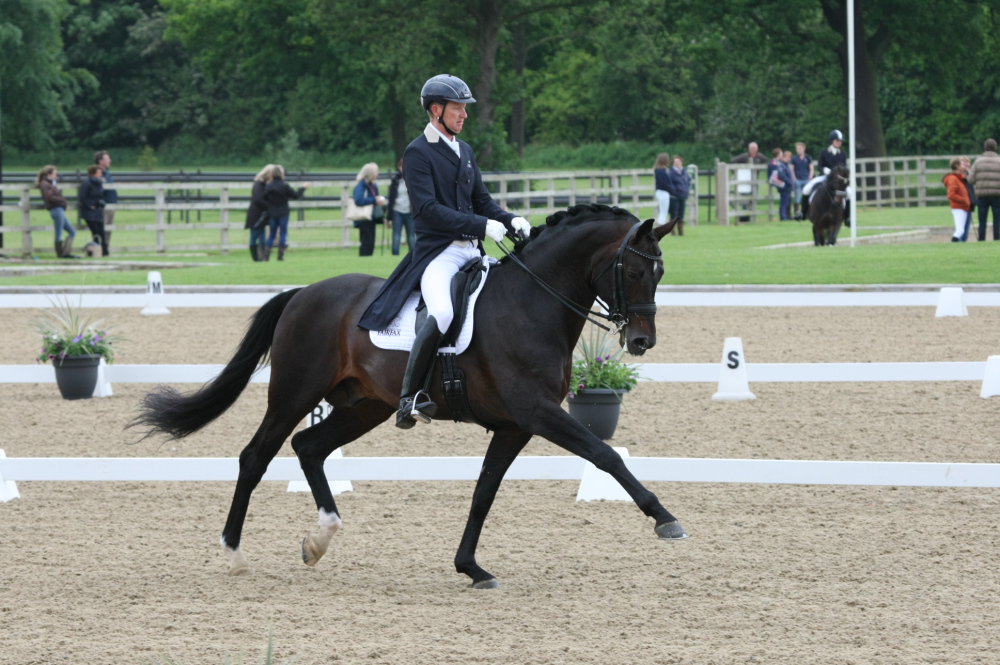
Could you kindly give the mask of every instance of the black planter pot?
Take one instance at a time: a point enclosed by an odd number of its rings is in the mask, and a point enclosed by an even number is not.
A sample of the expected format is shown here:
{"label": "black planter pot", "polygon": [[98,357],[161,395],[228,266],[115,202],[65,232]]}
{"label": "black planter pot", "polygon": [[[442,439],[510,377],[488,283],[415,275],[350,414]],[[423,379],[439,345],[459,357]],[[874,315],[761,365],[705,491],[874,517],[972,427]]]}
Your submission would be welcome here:
{"label": "black planter pot", "polygon": [[68,356],[61,360],[57,358],[53,360],[58,388],[63,398],[69,400],[86,399],[92,397],[97,383],[99,366],[101,355],[82,355],[80,356]]}
{"label": "black planter pot", "polygon": [[622,389],[618,390],[606,389],[578,389],[576,396],[568,396],[569,411],[571,415],[584,425],[594,434],[603,440],[612,438],[617,427],[622,395],[629,391]]}

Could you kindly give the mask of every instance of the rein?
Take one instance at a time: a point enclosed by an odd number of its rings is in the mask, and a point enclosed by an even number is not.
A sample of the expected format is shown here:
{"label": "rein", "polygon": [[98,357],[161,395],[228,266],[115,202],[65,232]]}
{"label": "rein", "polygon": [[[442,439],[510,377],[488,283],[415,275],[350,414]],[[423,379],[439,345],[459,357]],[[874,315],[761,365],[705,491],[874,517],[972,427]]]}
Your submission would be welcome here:
{"label": "rein", "polygon": [[[553,297],[575,314],[607,331],[621,336],[620,344],[624,345],[625,328],[629,323],[628,314],[655,314],[657,310],[655,302],[627,304],[625,299],[623,269],[625,252],[630,251],[653,261],[662,260],[662,256],[647,254],[627,245],[643,222],[639,222],[632,226],[620,245],[613,262],[598,274],[594,279],[600,278],[608,269],[613,268],[612,303],[609,308],[598,295],[596,302],[608,313],[590,310],[579,305],[560,293],[533,272],[512,252],[508,251],[502,243],[497,243],[503,253],[526,272]],[[592,318],[592,316],[604,319],[614,326],[614,330]]]}

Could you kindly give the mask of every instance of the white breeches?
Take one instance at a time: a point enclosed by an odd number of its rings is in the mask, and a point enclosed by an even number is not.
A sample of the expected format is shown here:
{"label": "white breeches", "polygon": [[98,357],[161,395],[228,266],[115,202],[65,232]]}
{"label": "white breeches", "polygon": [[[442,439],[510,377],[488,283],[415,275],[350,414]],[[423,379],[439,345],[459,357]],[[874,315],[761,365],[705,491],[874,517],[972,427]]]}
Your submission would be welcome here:
{"label": "white breeches", "polygon": [[951,211],[953,218],[955,228],[954,237],[960,238],[964,233],[966,223],[969,213],[961,209],[956,209],[952,208]]}
{"label": "white breeches", "polygon": [[451,282],[453,277],[469,260],[480,257],[479,248],[470,241],[463,248],[454,244],[450,245],[429,264],[422,275],[420,287],[423,298],[428,310],[428,315],[435,317],[440,333],[444,334],[452,323],[454,314],[451,298]]}
{"label": "white breeches", "polygon": [[669,210],[670,196],[669,192],[658,189],[654,191],[658,206],[658,211],[656,221],[656,226],[661,226],[667,223]]}

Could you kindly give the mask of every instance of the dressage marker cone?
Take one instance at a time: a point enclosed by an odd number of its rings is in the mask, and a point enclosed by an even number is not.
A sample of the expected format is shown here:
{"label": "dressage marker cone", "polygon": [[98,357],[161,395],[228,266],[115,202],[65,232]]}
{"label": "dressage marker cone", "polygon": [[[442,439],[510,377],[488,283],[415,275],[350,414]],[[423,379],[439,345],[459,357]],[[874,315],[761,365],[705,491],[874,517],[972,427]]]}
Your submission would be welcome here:
{"label": "dressage marker cone", "polygon": [[1000,395],[1000,356],[990,356],[988,359],[981,389],[980,397],[985,398]]}
{"label": "dressage marker cone", "polygon": [[142,309],[140,313],[145,316],[154,315],[165,315],[170,314],[170,310],[165,306],[161,274],[157,271],[149,271],[147,278],[146,306]]}
{"label": "dressage marker cone", "polygon": [[[326,402],[321,402],[307,417],[307,427],[311,427],[318,424],[328,417],[332,411],[332,407]],[[335,480],[329,482],[330,488],[333,495],[337,495],[346,492],[354,491],[351,481]],[[288,485],[287,492],[312,492],[307,481],[290,481]],[[342,450],[338,448],[329,456],[333,458],[343,458]]]}
{"label": "dressage marker cone", "polygon": [[[3,479],[2,470],[0,470],[0,502],[6,502],[20,497],[15,481],[6,481]],[[0,449],[0,459],[5,459],[6,457],[3,449]]]}
{"label": "dressage marker cone", "polygon": [[935,317],[968,317],[968,310],[964,302],[964,290],[960,287],[944,287],[940,291]]}
{"label": "dressage marker cone", "polygon": [[[598,469],[591,463],[587,461],[583,474],[576,499],[578,501],[606,500],[611,501],[632,501],[632,499],[620,484],[609,474]],[[613,447],[622,458],[629,458],[628,449],[624,447]]]}
{"label": "dressage marker cone", "polygon": [[105,359],[102,357],[99,361],[97,382],[92,397],[108,397],[113,395],[113,391],[111,383],[107,378],[106,370],[107,366]]}
{"label": "dressage marker cone", "polygon": [[741,338],[737,337],[725,338],[718,389],[711,399],[717,401],[742,401],[756,399],[755,395],[750,392],[745,358]]}

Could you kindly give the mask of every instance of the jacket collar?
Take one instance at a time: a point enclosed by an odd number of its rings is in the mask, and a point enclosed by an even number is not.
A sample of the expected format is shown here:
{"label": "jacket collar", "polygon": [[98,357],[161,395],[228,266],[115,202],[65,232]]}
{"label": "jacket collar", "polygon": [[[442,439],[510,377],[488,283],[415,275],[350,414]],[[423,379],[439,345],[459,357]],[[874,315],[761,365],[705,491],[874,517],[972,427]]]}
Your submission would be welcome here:
{"label": "jacket collar", "polygon": [[[436,147],[439,151],[446,155],[453,161],[459,163],[461,159],[451,148],[445,145],[438,131],[428,122],[423,133],[429,144],[437,144]],[[461,153],[461,143],[458,143]],[[454,140],[459,141],[456,136]]]}

